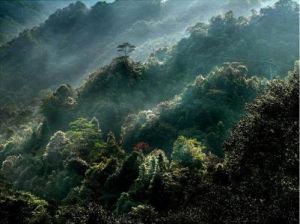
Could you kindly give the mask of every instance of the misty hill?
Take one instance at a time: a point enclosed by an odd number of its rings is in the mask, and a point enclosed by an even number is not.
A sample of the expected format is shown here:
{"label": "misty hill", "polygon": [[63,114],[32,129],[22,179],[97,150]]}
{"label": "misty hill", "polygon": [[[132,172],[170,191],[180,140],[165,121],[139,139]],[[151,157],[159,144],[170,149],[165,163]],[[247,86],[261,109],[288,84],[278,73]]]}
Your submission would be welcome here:
{"label": "misty hill", "polygon": [[222,16],[213,17],[208,24],[200,23],[191,28],[191,35],[178,43],[173,53],[174,57],[170,60],[177,69],[184,73],[197,74],[210,71],[212,67],[225,61],[236,61],[243,62],[248,68],[250,74],[257,75],[269,75],[268,79],[278,75],[284,74],[292,68],[294,61],[298,59],[298,38],[299,24],[297,19],[299,15],[299,5],[295,2],[283,0],[276,3],[273,8],[268,7],[260,10],[260,12],[253,12],[252,16],[247,19],[243,17],[235,17],[233,13],[229,12]]}
{"label": "misty hill", "polygon": [[[58,11],[49,17],[47,21],[38,27],[24,32],[0,49],[1,75],[2,81],[0,88],[4,95],[10,97],[12,101],[26,101],[34,96],[41,90],[68,82],[77,82],[89,72],[107,63],[116,55],[115,47],[125,41],[129,41],[138,46],[134,57],[140,59],[145,58],[153,51],[153,47],[164,46],[168,43],[175,43],[186,28],[199,21],[205,20],[224,7],[213,1],[209,4],[204,1],[191,1],[190,4],[185,4],[181,1],[168,1],[162,4],[159,0],[147,1],[136,1],[132,4],[125,0],[120,0],[113,3],[98,3],[89,9],[82,3],[78,2]],[[293,25],[285,28],[292,34],[296,28]],[[293,6],[287,16],[293,17],[295,10]],[[273,29],[276,35],[281,32],[280,26]],[[284,42],[292,42],[288,34]],[[268,42],[266,35],[261,38]],[[198,11],[205,11],[205,14],[199,14]],[[272,51],[267,47],[266,52]],[[267,23],[265,29],[269,28]],[[255,48],[250,47],[250,51]]]}
{"label": "misty hill", "polygon": [[[64,7],[76,0],[61,1],[57,0],[50,1],[34,0],[15,0],[11,1],[7,0],[2,0],[0,6],[0,45],[4,44],[18,36],[18,34],[26,29],[31,29],[35,26],[37,26],[46,20],[50,14],[54,13],[58,9]],[[81,0],[87,4],[95,3],[95,0]]]}
{"label": "misty hill", "polygon": [[80,89],[75,89],[68,85],[61,86],[54,92],[49,94],[43,101],[42,109],[47,119],[49,124],[55,130],[67,127],[69,122],[78,117],[96,117],[101,120],[101,127],[106,134],[111,131],[118,135],[121,123],[125,116],[140,109],[144,108],[145,104],[153,102],[159,102],[156,95],[150,95],[151,82],[148,75],[145,70],[145,66],[141,64],[124,57],[116,58],[110,65],[102,68],[102,70],[91,75],[87,82]]}
{"label": "misty hill", "polygon": [[[238,63],[225,64],[205,77],[201,76],[197,77],[192,84],[186,86],[183,92],[172,100],[160,103],[174,95],[174,90],[153,76],[148,67],[127,58],[122,57],[115,59],[112,63],[90,77],[86,84],[79,89],[75,89],[68,85],[62,85],[57,90],[46,97],[41,108],[45,119],[35,119],[36,124],[30,124],[34,132],[30,135],[16,133],[15,137],[3,144],[0,153],[0,160],[16,164],[12,171],[9,181],[13,181],[18,188],[28,190],[42,197],[62,200],[69,194],[71,189],[79,185],[83,177],[83,172],[70,175],[70,179],[65,179],[72,171],[64,167],[71,157],[77,156],[84,161],[73,161],[75,166],[79,165],[79,169],[86,170],[85,162],[91,165],[103,157],[122,159],[125,152],[130,153],[136,150],[152,150],[159,148],[169,156],[172,152],[173,144],[180,135],[196,139],[206,148],[206,153],[211,152],[219,156],[223,156],[222,144],[232,126],[243,116],[245,103],[250,102],[262,88],[262,79],[246,75],[246,67]],[[33,158],[43,161],[44,165],[37,163],[27,164]],[[26,169],[21,175],[17,174],[21,169]],[[164,89],[164,91],[157,93],[158,89]],[[41,182],[34,188],[36,181]],[[117,169],[114,164],[111,169]],[[27,177],[29,181],[22,181]],[[176,81],[169,79],[170,83]],[[23,138],[21,142],[18,138]]]}
{"label": "misty hill", "polygon": [[[259,6],[267,1],[251,0],[247,1],[231,0],[219,6],[219,1],[180,1],[157,1],[119,0],[113,3],[97,3],[92,9],[79,2],[58,11],[40,26],[23,33],[0,49],[0,97],[0,223],[42,223],[55,224],[76,223],[83,224],[104,223],[140,224],[196,223],[298,223],[299,193],[299,45],[298,3],[288,0],[281,0],[272,7],[266,7],[245,17],[239,17],[241,4],[248,6]],[[230,11],[214,17],[204,23],[199,23],[205,16],[198,14],[207,10],[213,12],[227,7],[236,9],[239,14]],[[89,69],[94,70],[81,85],[76,85]],[[164,35],[171,38],[165,42],[178,42],[166,48],[162,39]],[[152,43],[164,46],[150,53]],[[188,23],[189,28],[185,36],[181,31]],[[114,56],[117,44],[120,51],[119,57]],[[128,53],[135,48],[124,41],[136,44],[136,50]],[[129,46],[130,50],[124,50],[124,46]],[[50,87],[56,90],[44,90]]]}
{"label": "misty hill", "polygon": [[52,13],[63,4],[57,1],[47,1],[47,2],[36,0],[26,1],[28,0],[19,0],[9,1],[5,0],[1,1],[0,8],[0,45],[4,44],[16,37],[18,34],[26,29],[30,29],[35,26],[39,25],[41,23]]}
{"label": "misty hill", "polygon": [[[69,220],[76,221],[80,217],[81,223],[85,223],[96,218],[104,223],[112,223],[119,219],[124,223],[140,222],[147,223],[177,223],[178,219],[188,223],[196,223],[200,220],[204,223],[212,223],[206,220],[213,220],[217,222],[232,223],[238,213],[238,220],[254,219],[263,222],[278,220],[282,221],[291,220],[295,224],[297,219],[298,186],[298,139],[299,75],[295,69],[286,80],[272,80],[268,86],[247,108],[247,112],[233,130],[224,147],[226,159],[222,160],[204,151],[206,147],[195,139],[181,136],[174,142],[171,155],[167,156],[162,150],[149,150],[145,144],[141,144],[126,155],[121,145],[111,133],[105,138],[99,128],[100,122],[96,119],[89,120],[82,118],[73,121],[65,132],[59,131],[53,134],[47,144],[34,154],[27,151],[16,152],[4,158],[1,168],[1,174],[16,188],[32,192],[47,201],[20,192],[16,192],[5,186],[1,186],[0,204],[6,209],[1,209],[1,213],[10,212],[12,206],[26,208],[25,212],[20,214],[20,219],[47,220],[51,223],[58,219],[62,224]],[[224,95],[245,98],[252,95],[251,85],[256,81],[246,78],[236,63],[207,76],[206,80],[200,77],[184,94],[183,101],[201,98],[201,91]],[[226,88],[227,92],[212,90],[214,86]],[[237,92],[231,90],[230,85],[237,85]],[[215,217],[215,211],[219,212],[220,216]],[[37,205],[41,209],[32,211]],[[4,150],[1,150],[1,160],[4,154]],[[163,130],[167,136],[169,130]],[[15,220],[10,215],[8,220]],[[250,89],[244,89],[249,84]],[[57,92],[67,92],[61,89]],[[274,213],[273,208],[279,211]],[[264,139],[268,139],[268,145]]]}
{"label": "misty hill", "polygon": [[[127,58],[121,57],[115,60],[108,66],[104,67],[98,72],[93,73],[82,87],[77,90],[71,90],[60,99],[60,92],[55,96],[50,95],[49,102],[45,104],[48,118],[61,127],[65,126],[73,119],[80,116],[97,117],[100,121],[104,133],[112,131],[119,136],[121,124],[127,115],[143,109],[151,109],[161,101],[171,100],[176,94],[181,94],[186,85],[192,82],[200,74],[206,75],[218,65],[222,65],[222,61],[234,61],[239,58],[248,69],[243,72],[250,77],[254,75],[267,78],[277,75],[282,76],[293,67],[294,62],[297,58],[297,34],[293,32],[298,29],[297,23],[291,24],[288,29],[294,29],[287,33],[279,32],[287,19],[292,23],[297,15],[297,5],[289,1],[282,1],[273,8],[267,8],[258,15],[253,15],[250,19],[233,17],[232,13],[228,13],[223,16],[214,17],[208,25],[199,24],[192,28],[190,37],[184,39],[171,49],[162,49],[154,53],[146,63],[136,63]],[[274,17],[278,18],[278,22],[272,26],[278,35],[270,35],[261,30],[267,29],[273,23],[270,19]],[[71,111],[65,105],[69,97],[74,98],[74,104]],[[264,52],[257,51],[262,41],[273,44],[264,44]],[[285,43],[280,40],[287,38],[294,41]],[[281,50],[285,45],[290,50],[285,53]],[[281,52],[280,57],[272,52]],[[259,43],[254,37],[259,37]],[[260,31],[255,33],[256,28]],[[281,54],[285,54],[282,59]],[[268,63],[267,59],[271,59]]]}
{"label": "misty hill", "polygon": [[35,2],[34,4],[30,4],[33,2],[21,1],[1,1],[0,10],[0,43],[1,45],[6,42],[10,40],[17,35],[17,34],[25,29],[37,24],[42,21],[43,18],[45,18],[43,7],[39,2]]}
{"label": "misty hill", "polygon": [[245,104],[253,100],[257,93],[263,89],[264,81],[256,77],[252,77],[247,74],[247,68],[241,64],[237,63],[226,63],[222,67],[218,68],[211,72],[205,77],[200,75],[196,78],[194,82],[186,87],[183,92],[170,101],[166,101],[153,108],[128,116],[122,128],[125,148],[134,148],[138,143],[143,142],[147,144],[152,148],[160,148],[165,150],[170,153],[174,142],[180,135],[198,139],[208,150],[219,156],[223,156],[222,145],[230,130],[240,118],[244,110]]}
{"label": "misty hill", "polygon": [[[8,76],[1,84],[1,89],[6,89],[13,93],[26,93],[31,96],[35,95],[34,91],[43,89],[56,84],[76,80],[78,76],[84,74],[90,63],[101,53],[106,54],[105,47],[108,41],[112,42],[113,37],[122,31],[139,18],[149,18],[154,11],[147,10],[148,13],[134,13],[134,10],[144,7],[149,3],[144,2],[127,5],[121,2],[112,4],[104,3],[100,3],[96,5],[90,10],[82,3],[78,2],[58,11],[49,17],[47,21],[39,27],[32,30],[23,32],[20,36],[2,47],[0,51],[0,60],[3,67],[1,77]],[[103,62],[99,61],[99,65]],[[21,89],[31,87],[28,89]]]}
{"label": "misty hill", "polygon": [[[92,74],[83,86],[78,91],[71,87],[61,88],[62,93],[57,93],[56,97],[50,95],[50,104],[46,103],[47,115],[51,121],[49,125],[55,130],[66,127],[71,120],[82,116],[91,118],[95,116],[100,120],[104,134],[113,131],[118,137],[121,132],[121,126],[128,114],[136,113],[140,110],[151,109],[162,101],[171,100],[176,94],[181,94],[185,86],[193,81],[200,74],[208,74],[216,65],[220,65],[225,61],[240,61],[247,66],[249,74],[270,78],[271,75],[283,75],[290,69],[297,58],[298,40],[297,33],[298,27],[296,18],[298,5],[291,1],[282,0],[275,7],[262,9],[260,13],[253,15],[247,19],[242,17],[238,18],[234,17],[230,11],[224,15],[212,18],[209,24],[198,24],[190,29],[190,36],[182,40],[172,48],[163,48],[153,53],[146,63],[137,63],[130,60],[119,58],[111,64]],[[42,75],[29,79],[25,74],[25,70],[19,70],[17,64],[25,61],[26,51],[16,52],[17,48],[10,52],[11,58],[10,70],[20,75],[11,75],[2,71],[3,80],[0,84],[2,86],[1,97],[2,105],[7,105],[11,102],[27,102],[32,100],[30,96],[37,95],[36,90],[45,88],[51,82],[61,83],[67,73],[60,71],[63,77],[56,76],[51,79],[46,77],[48,71],[55,71],[56,66],[62,69],[64,66],[57,63],[48,68],[47,55],[34,58],[26,57],[26,66],[32,76],[38,69]],[[76,26],[79,13],[84,18],[92,12],[97,5],[89,11],[83,4],[77,3],[52,15],[44,25],[34,31],[25,32],[24,40],[30,39],[30,34],[35,32],[42,33],[49,28],[54,29],[53,34],[64,33],[64,35],[74,32],[72,26]],[[12,124],[20,124],[28,119],[29,110],[15,106],[11,107],[1,107],[1,133],[8,137],[12,136],[17,128]],[[42,54],[46,52],[53,54],[54,50],[44,49],[38,42],[32,42],[31,46],[19,43],[21,48],[28,48],[28,52],[36,51]],[[71,26],[64,25],[60,19],[64,16],[70,19],[68,13],[72,14],[76,12]],[[55,38],[44,38],[58,48],[64,49],[61,42],[57,42]],[[82,54],[76,53],[79,48],[73,47],[74,55],[78,60],[77,66],[81,66]],[[2,48],[2,52],[21,41],[21,37]],[[80,69],[71,63],[66,66],[74,71],[72,75],[79,73]],[[112,7],[112,4],[99,3],[99,8]],[[272,27],[274,34],[270,35],[269,27]],[[67,46],[67,55],[72,48]],[[8,57],[1,58],[8,63]],[[269,57],[274,62],[266,61]],[[85,66],[91,58],[87,58]],[[274,19],[279,20],[273,25]],[[286,27],[286,20],[290,25]],[[151,12],[149,16],[155,16]],[[69,96],[73,101],[69,102]],[[83,36],[87,34],[80,32]]]}

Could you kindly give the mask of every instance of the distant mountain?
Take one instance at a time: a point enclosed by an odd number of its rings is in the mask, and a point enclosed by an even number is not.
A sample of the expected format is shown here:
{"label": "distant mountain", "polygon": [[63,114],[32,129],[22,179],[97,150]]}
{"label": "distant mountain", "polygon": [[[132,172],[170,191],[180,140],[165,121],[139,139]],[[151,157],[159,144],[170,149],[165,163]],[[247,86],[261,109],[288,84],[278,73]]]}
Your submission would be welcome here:
{"label": "distant mountain", "polygon": [[[80,2],[73,3],[51,15],[45,22],[31,30],[27,30],[0,48],[0,223],[155,223],[159,224],[174,223],[246,223],[250,221],[258,223],[298,223],[298,195],[299,94],[299,4],[290,0],[280,0],[274,6],[263,8],[258,11],[248,9],[259,7],[267,1],[255,0],[229,0],[220,5],[220,0],[117,0],[113,3],[98,3],[91,8]],[[226,11],[208,19],[209,14]],[[83,84],[79,82],[87,76]]]}
{"label": "distant mountain", "polygon": [[43,14],[41,11],[43,7],[40,3],[30,4],[29,2],[21,1],[1,1],[0,8],[0,44],[2,44],[13,38],[16,35],[27,27],[31,26],[42,20]]}
{"label": "distant mountain", "polygon": [[[56,0],[49,1],[37,0],[2,0],[0,3],[0,45],[7,43],[9,41],[15,37],[21,32],[26,29],[30,29],[38,25],[46,20],[50,14],[54,13],[58,8],[64,7],[73,2],[76,2],[76,0],[68,0],[64,1]],[[97,0],[83,0],[88,6],[97,2]]]}
{"label": "distant mountain", "polygon": [[[138,63],[127,57],[118,57],[109,65],[91,74],[84,84],[78,90],[67,85],[63,85],[44,99],[43,110],[52,131],[65,130],[71,121],[80,117],[97,118],[101,123],[100,125],[104,135],[111,131],[118,137],[123,134],[125,146],[130,149],[138,142],[144,140],[151,142],[153,147],[170,149],[174,140],[181,134],[196,136],[210,148],[214,148],[216,154],[221,154],[220,149],[227,132],[243,113],[244,105],[254,97],[261,84],[274,77],[284,78],[298,58],[298,37],[297,33],[298,25],[295,19],[298,15],[297,4],[290,1],[281,1],[272,8],[262,9],[260,13],[247,18],[235,18],[231,11],[222,16],[212,18],[208,24],[200,23],[191,28],[189,37],[183,39],[171,49],[162,49],[154,53],[146,63]],[[222,131],[222,137],[217,140],[214,136],[217,131]],[[289,24],[282,33],[282,28],[286,23]],[[272,26],[272,35],[267,31]],[[127,118],[131,114],[137,114]]]}
{"label": "distant mountain", "polygon": [[[112,3],[99,2],[90,8],[80,2],[72,3],[67,7],[59,10],[53,14],[41,25],[31,30],[26,30],[16,38],[0,48],[1,80],[0,89],[1,95],[6,96],[5,102],[14,101],[24,102],[37,96],[39,91],[67,82],[77,83],[85,77],[87,73],[111,61],[117,54],[115,49],[118,44],[128,41],[137,46],[132,58],[144,60],[157,48],[174,44],[185,35],[186,28],[200,21],[205,21],[211,16],[226,9],[226,3],[220,5],[219,1],[215,0],[209,2],[203,1],[177,1],[171,0],[162,2],[158,0],[144,1],[134,1],[130,5],[128,0],[119,0]],[[31,10],[30,3],[18,3]],[[40,9],[42,4],[36,1],[34,7]],[[32,18],[27,20],[33,22]]]}
{"label": "distant mountain", "polygon": [[35,26],[44,21],[47,17],[49,15],[55,10],[58,5],[50,2],[49,1],[46,7],[45,2],[38,1],[15,0],[11,1],[1,1],[0,4],[0,45],[5,43],[9,41],[13,38],[17,36],[19,33],[25,29],[31,28]]}

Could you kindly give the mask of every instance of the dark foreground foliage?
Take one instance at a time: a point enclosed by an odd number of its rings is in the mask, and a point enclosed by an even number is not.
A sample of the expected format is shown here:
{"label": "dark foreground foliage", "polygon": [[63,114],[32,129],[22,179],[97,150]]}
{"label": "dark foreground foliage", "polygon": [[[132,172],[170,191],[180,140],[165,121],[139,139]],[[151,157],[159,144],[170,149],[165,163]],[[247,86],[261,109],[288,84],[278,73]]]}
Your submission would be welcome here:
{"label": "dark foreground foliage", "polygon": [[[0,223],[98,224],[115,223],[167,224],[214,223],[298,223],[299,175],[299,64],[296,63],[294,71],[286,75],[289,66],[298,56],[298,27],[295,19],[298,15],[298,5],[290,0],[280,0],[274,7],[264,9],[248,18],[235,18],[231,12],[210,20],[209,24],[198,24],[190,29],[191,34],[171,49],[162,49],[152,54],[147,63],[135,62],[126,53],[90,76],[82,86],[76,89],[66,84],[59,86],[54,93],[50,91],[40,104],[33,102],[26,110],[13,104],[24,89],[16,95],[7,94],[2,100],[6,104],[0,107]],[[113,4],[101,3],[88,10],[83,4],[77,3],[55,14],[41,27],[25,34],[0,51],[0,62],[4,50],[11,48],[31,34],[42,34],[43,29],[69,33],[73,23],[78,26],[88,19],[93,19],[99,9],[105,18],[110,18],[114,6],[130,10],[133,5],[126,7],[126,1],[117,1]],[[156,18],[155,10],[143,15],[121,13],[117,18],[130,15],[130,23],[143,18]],[[43,64],[37,62],[37,67],[33,66],[31,81],[33,86],[40,80],[33,79]],[[138,5],[155,9],[159,0],[143,1]],[[72,72],[52,71],[46,76],[51,78],[62,72],[68,77]],[[69,50],[76,48],[73,44],[66,47],[64,56],[71,54]],[[73,36],[70,42],[84,38],[82,31],[79,36]],[[23,82],[17,74],[12,80],[18,79],[21,87]],[[7,83],[2,82],[0,86],[6,92]],[[43,85],[31,89],[36,95],[36,89],[47,87]],[[115,33],[126,20],[115,27]],[[63,80],[50,80],[58,84]],[[54,38],[42,36],[50,41]],[[28,98],[30,91],[22,97]],[[87,65],[86,60],[79,62]],[[264,60],[272,58],[272,62]]]}
{"label": "dark foreground foliage", "polygon": [[[209,153],[203,153],[204,146],[194,139],[188,139],[182,136],[174,143],[172,155],[168,158],[161,149],[149,152],[134,151],[126,156],[112,135],[105,142],[101,139],[97,121],[83,121],[71,123],[71,129],[66,134],[57,132],[48,144],[43,156],[48,168],[44,172],[51,172],[51,178],[59,178],[52,183],[63,189],[72,182],[75,186],[56,209],[51,199],[48,203],[26,194],[16,192],[1,184],[2,210],[2,223],[22,223],[21,219],[26,223],[233,223],[298,223],[298,129],[299,87],[298,74],[294,71],[285,81],[274,80],[264,93],[247,106],[247,113],[235,127],[224,145],[226,159],[222,160]],[[83,151],[84,147],[95,141],[100,141],[94,145],[95,150],[102,153],[98,156],[91,156],[92,151],[87,154]],[[11,158],[2,165],[2,172],[6,169],[14,169],[17,158]],[[15,209],[19,211],[17,216],[9,216],[10,212]],[[75,154],[67,156],[67,150],[71,150]],[[76,178],[80,178],[83,181],[76,184]],[[53,157],[61,159],[51,162]],[[71,148],[79,145],[83,148]],[[58,183],[60,179],[67,182]],[[58,154],[59,146],[62,154]],[[79,142],[72,146],[75,140]],[[56,198],[53,194],[49,198]],[[53,192],[59,192],[58,188]],[[46,192],[51,192],[49,188]]]}

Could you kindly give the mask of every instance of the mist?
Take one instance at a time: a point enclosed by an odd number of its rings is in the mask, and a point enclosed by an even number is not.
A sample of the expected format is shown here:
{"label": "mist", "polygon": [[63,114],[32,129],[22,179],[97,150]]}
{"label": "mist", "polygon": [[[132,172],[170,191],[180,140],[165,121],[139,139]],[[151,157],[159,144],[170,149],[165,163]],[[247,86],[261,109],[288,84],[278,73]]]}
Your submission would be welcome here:
{"label": "mist", "polygon": [[36,223],[59,224],[71,223],[86,224],[138,223],[142,224],[191,223],[298,223],[299,179],[299,3],[289,0],[248,0],[117,0],[113,1],[77,0],[60,1],[20,1],[0,1],[0,223],[32,224]]}
{"label": "mist", "polygon": [[[206,22],[212,17],[223,13],[231,9],[238,15],[249,15],[252,8],[259,9],[263,4],[267,4],[271,1],[254,1],[254,3],[247,1],[243,2],[237,1],[214,1],[194,0],[184,1],[170,0],[161,2],[157,1],[142,1],[120,0],[119,1],[103,3],[94,1],[81,1],[85,4],[73,3],[76,1],[39,1],[46,11],[43,18],[48,17],[47,13],[51,14],[46,20],[32,30],[28,30],[0,49],[0,54],[4,72],[19,74],[20,70],[16,70],[7,62],[10,56],[5,53],[22,41],[26,41],[29,47],[32,41],[36,43],[16,62],[22,70],[22,75],[38,76],[39,73],[43,73],[42,88],[52,88],[63,82],[80,85],[88,75],[96,69],[109,63],[117,55],[116,48],[120,43],[129,42],[135,45],[136,49],[132,56],[134,60],[143,62],[158,49],[172,46],[181,39],[189,35],[188,28],[199,22]],[[26,61],[29,58],[44,58],[41,62],[29,67]],[[61,41],[67,38],[72,39],[65,44]],[[60,23],[61,28],[57,31],[56,23]],[[153,12],[148,12],[145,7],[152,8]],[[63,26],[62,20],[71,25]],[[85,30],[77,34],[77,29]]]}

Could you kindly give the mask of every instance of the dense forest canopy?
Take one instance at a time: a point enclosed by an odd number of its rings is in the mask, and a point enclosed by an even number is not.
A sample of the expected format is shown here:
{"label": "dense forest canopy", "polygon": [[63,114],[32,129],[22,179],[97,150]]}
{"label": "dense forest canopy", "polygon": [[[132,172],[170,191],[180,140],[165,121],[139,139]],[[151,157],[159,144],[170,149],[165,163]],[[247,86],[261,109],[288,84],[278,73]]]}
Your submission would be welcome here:
{"label": "dense forest canopy", "polygon": [[[162,4],[159,0],[153,1],[136,1],[132,3],[127,0],[120,0],[112,3],[99,2],[90,8],[80,2],[73,3],[51,15],[46,21],[36,28],[22,32],[19,36],[0,48],[1,76],[2,80],[0,90],[5,92],[9,97],[5,102],[10,100],[22,102],[37,95],[37,91],[56,86],[61,83],[68,82],[76,83],[78,79],[102,65],[107,64],[115,55],[115,46],[124,40],[132,42],[137,46],[135,59],[146,59],[150,53],[155,51],[154,47],[160,47],[178,40],[183,34],[179,34],[199,21],[208,21],[209,16],[224,9],[226,2],[220,6],[219,1],[189,1],[189,4],[185,4],[181,1],[169,0]],[[280,34],[278,28],[282,27],[279,22],[278,27],[274,27],[273,35],[256,38],[256,40],[266,44],[264,51],[270,55],[278,55],[275,49],[272,53],[269,45],[279,44],[278,48],[283,48],[282,43],[277,43],[278,39],[288,43],[295,43],[293,36],[275,37]],[[290,7],[288,12],[283,12],[290,16],[290,34],[296,34],[298,28],[294,19],[298,14],[297,8]],[[251,44],[253,40],[246,39],[237,34],[237,41],[233,40],[234,45],[243,44],[241,47],[250,52],[244,54],[253,56]],[[223,40],[210,40],[210,44],[216,46],[216,51],[224,51],[219,44],[232,40],[225,35]],[[262,30],[257,32],[258,34],[264,32],[264,26],[268,26],[268,20],[262,24]],[[272,21],[273,17],[262,12],[263,17]],[[211,56],[202,49],[204,60]],[[234,52],[234,56],[230,51],[225,57],[241,56]],[[201,67],[197,69],[197,73],[208,72],[210,68],[202,72]],[[234,20],[231,25],[240,27],[240,24]],[[263,58],[263,60],[273,61],[272,58]],[[295,51],[295,47],[291,45],[291,49]],[[251,38],[251,33],[245,36]],[[211,25],[217,26],[216,21]],[[212,35],[219,36],[219,32]],[[229,60],[221,58],[218,62],[224,60]],[[259,3],[250,5],[254,7]],[[206,50],[210,48],[207,43]],[[241,29],[242,33],[248,32]],[[187,53],[183,50],[181,54]],[[215,55],[221,57],[225,55]]]}
{"label": "dense forest canopy", "polygon": [[[134,0],[66,2],[23,1],[0,1],[0,154],[0,223],[99,224],[130,223],[153,224],[182,223],[299,223],[299,5],[291,0],[271,1],[267,0],[221,1],[191,0],[187,1],[167,0],[138,1]],[[23,21],[16,26],[14,21]]]}
{"label": "dense forest canopy", "polygon": [[[25,29],[30,29],[38,25],[44,21],[47,17],[61,7],[67,5],[73,1],[61,1],[57,0],[51,1],[27,0],[15,0],[11,1],[7,0],[2,0],[0,7],[0,46],[8,42],[17,36],[21,32]],[[97,1],[88,0],[84,0],[85,4],[89,4]]]}

